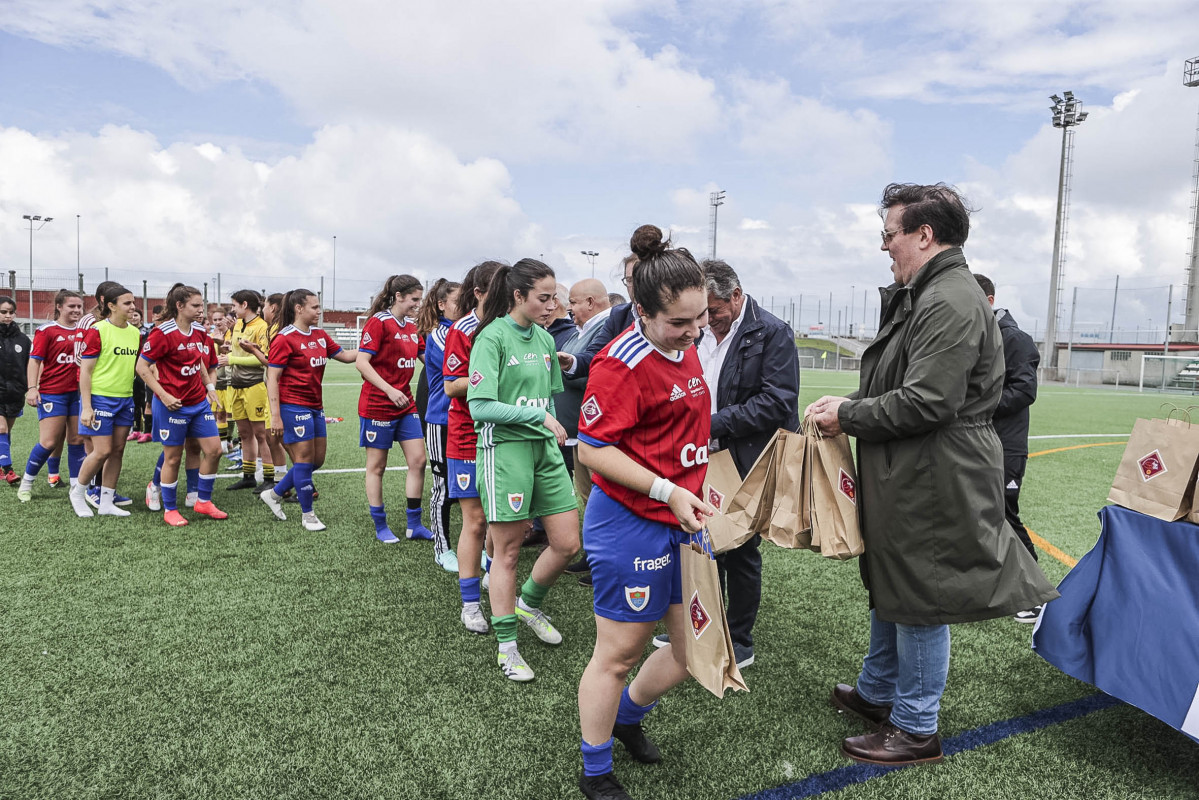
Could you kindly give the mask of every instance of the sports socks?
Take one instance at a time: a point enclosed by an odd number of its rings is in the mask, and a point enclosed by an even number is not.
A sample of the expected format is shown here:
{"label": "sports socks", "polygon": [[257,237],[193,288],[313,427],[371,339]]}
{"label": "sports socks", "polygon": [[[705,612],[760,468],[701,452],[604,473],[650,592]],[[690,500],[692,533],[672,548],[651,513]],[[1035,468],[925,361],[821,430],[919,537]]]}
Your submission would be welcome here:
{"label": "sports socks", "polygon": [[613,739],[611,738],[606,742],[600,745],[591,745],[582,739],[580,748],[582,752],[584,775],[591,777],[606,774],[612,772],[613,766]]}
{"label": "sports socks", "polygon": [[[517,616],[513,613],[502,616],[492,616],[492,625],[499,643],[501,652],[509,652],[515,649],[518,629]],[[511,644],[511,648],[505,649],[505,644]]]}
{"label": "sports socks", "polygon": [[0,468],[12,468],[10,433],[2,433],[0,436]]}
{"label": "sports socks", "polygon": [[622,691],[616,719],[616,724],[627,725],[636,725],[656,706],[657,700],[646,706],[640,706],[631,700],[628,685]]}
{"label": "sports socks", "polygon": [[188,494],[196,493],[199,491],[200,477],[200,472],[199,468],[186,468],[186,489]]}
{"label": "sports socks", "polygon": [[255,480],[256,464],[254,461],[243,461],[242,468],[243,477],[252,481]]}
{"label": "sports socks", "polygon": [[31,482],[37,476],[41,469],[48,459],[52,451],[45,448],[39,442],[34,445],[30,452],[25,471],[25,477]]}
{"label": "sports socks", "polygon": [[67,444],[68,473],[72,483],[76,482],[81,466],[86,457],[86,452],[83,444]]}
{"label": "sports socks", "polygon": [[281,497],[288,491],[294,489],[294,482],[297,476],[293,464],[293,469],[287,471],[283,477],[272,490],[275,494]]}
{"label": "sports socks", "polygon": [[383,505],[377,506],[369,506],[370,514],[375,525],[377,534],[389,532],[389,528],[387,522],[386,512]]}
{"label": "sports socks", "polygon": [[407,529],[415,529],[421,526],[422,511],[421,502],[421,498],[407,498]]}
{"label": "sports socks", "polygon": [[225,442],[231,442],[231,432],[229,424],[218,424],[217,428],[218,430],[218,435],[221,440]]}
{"label": "sports socks", "polygon": [[55,457],[51,456],[46,462],[49,475],[56,475],[60,473],[61,457]]}
{"label": "sports socks", "polygon": [[466,605],[473,603],[478,605],[481,597],[480,584],[480,578],[474,577],[475,578],[459,579],[461,601]]}
{"label": "sports socks", "polygon": [[152,481],[153,485],[161,485],[161,471],[164,463],[165,453],[161,451],[157,460],[155,468],[153,472]]}
{"label": "sports socks", "polygon": [[311,513],[313,500],[312,463],[295,463],[289,474],[295,473],[294,482],[297,497],[303,513]]}
{"label": "sports socks", "polygon": [[177,510],[177,481],[169,484],[165,483],[160,484],[162,499],[162,504],[164,511],[170,511]]}
{"label": "sports socks", "polygon": [[215,474],[198,474],[198,498],[200,502],[207,502],[211,501],[212,492],[215,479]]}
{"label": "sports socks", "polygon": [[273,464],[268,463],[264,463],[262,468],[264,481],[269,482],[275,482],[275,468]]}
{"label": "sports socks", "polygon": [[530,576],[521,587],[521,598],[526,605],[531,608],[540,608],[550,588],[549,586],[543,586],[539,584]]}

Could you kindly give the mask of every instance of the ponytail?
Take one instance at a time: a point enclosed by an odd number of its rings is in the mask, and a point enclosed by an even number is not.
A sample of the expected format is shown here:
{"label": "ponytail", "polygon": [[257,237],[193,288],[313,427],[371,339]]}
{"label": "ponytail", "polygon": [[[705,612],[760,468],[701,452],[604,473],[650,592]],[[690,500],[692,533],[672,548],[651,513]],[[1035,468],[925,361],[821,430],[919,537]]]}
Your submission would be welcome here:
{"label": "ponytail", "polygon": [[397,295],[402,296],[409,294],[422,288],[420,280],[410,275],[394,275],[388,278],[380,292],[376,295],[366,316],[371,317],[380,312],[388,309],[395,303]]}
{"label": "ponytail", "polygon": [[476,310],[479,301],[475,294],[476,289],[486,292],[490,284],[495,271],[504,265],[500,262],[494,261],[485,261],[470,269],[462,282],[459,306],[465,316]]}
{"label": "ponytail", "polygon": [[98,303],[97,310],[97,315],[99,319],[107,319],[111,313],[110,304],[115,304],[120,297],[126,294],[133,294],[121,284],[111,281],[101,282],[96,294]]}
{"label": "ponytail", "polygon": [[419,311],[417,323],[418,331],[422,336],[427,336],[437,329],[442,313],[439,307],[441,303],[445,301],[453,291],[460,288],[461,284],[442,278],[436,281],[426,294]]}
{"label": "ponytail", "polygon": [[179,313],[179,305],[187,302],[190,298],[202,294],[199,290],[194,287],[180,283],[176,283],[171,287],[166,296],[162,310],[155,321],[161,323],[170,320],[176,320]]}
{"label": "ponytail", "polygon": [[296,305],[304,305],[309,297],[316,296],[314,292],[301,288],[288,291],[282,299],[280,310],[280,318],[277,330],[283,330],[294,324],[296,315],[295,310]]}
{"label": "ponytail", "polygon": [[488,324],[510,312],[514,305],[516,294],[527,297],[538,281],[548,277],[555,277],[553,270],[542,262],[535,259],[527,258],[520,260],[510,267],[505,266],[498,269],[494,274],[487,292],[483,308],[479,315],[480,321],[478,331],[483,330]]}

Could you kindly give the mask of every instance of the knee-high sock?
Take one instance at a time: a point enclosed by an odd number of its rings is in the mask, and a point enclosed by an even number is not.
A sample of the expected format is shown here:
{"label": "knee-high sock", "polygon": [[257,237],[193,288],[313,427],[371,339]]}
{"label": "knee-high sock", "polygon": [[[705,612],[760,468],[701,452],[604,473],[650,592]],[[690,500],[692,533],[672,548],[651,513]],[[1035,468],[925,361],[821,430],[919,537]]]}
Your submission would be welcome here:
{"label": "knee-high sock", "polygon": [[312,465],[308,463],[298,463],[293,466],[293,470],[297,472],[295,479],[295,486],[300,506],[303,513],[312,513],[313,496]]}
{"label": "knee-high sock", "polygon": [[12,468],[10,433],[2,433],[0,436],[0,468]]}
{"label": "knee-high sock", "polygon": [[28,458],[25,473],[27,477],[32,478],[36,476],[49,457],[52,451],[45,448],[39,442],[34,445]]}
{"label": "knee-high sock", "polygon": [[61,457],[54,457],[52,456],[46,460],[48,473],[52,475],[57,475],[60,473]]}
{"label": "knee-high sock", "polygon": [[153,484],[161,486],[161,473],[165,458],[165,452],[160,452],[153,474],[152,481]]}
{"label": "knee-high sock", "polygon": [[165,483],[161,484],[162,503],[164,511],[168,511],[177,510],[177,481],[169,484]]}
{"label": "knee-high sock", "polygon": [[86,457],[86,451],[83,444],[68,444],[67,447],[68,472],[71,479],[77,479],[80,468]]}
{"label": "knee-high sock", "polygon": [[186,469],[186,489],[188,494],[198,493],[200,480],[200,472],[198,468],[193,469]]}
{"label": "knee-high sock", "polygon": [[271,491],[274,491],[278,496],[282,497],[286,492],[294,489],[296,477],[293,469],[286,472],[282,478]]}
{"label": "knee-high sock", "polygon": [[211,500],[215,478],[215,474],[208,475],[200,474],[198,484],[198,500],[201,502],[207,502]]}

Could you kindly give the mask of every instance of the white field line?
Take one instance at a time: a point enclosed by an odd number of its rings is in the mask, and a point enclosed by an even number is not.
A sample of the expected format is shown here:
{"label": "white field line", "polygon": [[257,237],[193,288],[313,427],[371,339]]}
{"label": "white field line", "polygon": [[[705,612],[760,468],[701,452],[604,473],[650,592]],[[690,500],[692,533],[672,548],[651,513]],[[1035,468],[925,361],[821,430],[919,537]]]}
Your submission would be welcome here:
{"label": "white field line", "polygon": [[[315,475],[328,474],[345,474],[364,473],[366,468],[344,468],[340,469],[321,469],[314,472]],[[221,473],[216,476],[218,478],[241,478],[244,474],[240,472],[236,473]],[[394,467],[387,467],[385,471],[406,471],[409,469],[405,466],[398,466]]]}

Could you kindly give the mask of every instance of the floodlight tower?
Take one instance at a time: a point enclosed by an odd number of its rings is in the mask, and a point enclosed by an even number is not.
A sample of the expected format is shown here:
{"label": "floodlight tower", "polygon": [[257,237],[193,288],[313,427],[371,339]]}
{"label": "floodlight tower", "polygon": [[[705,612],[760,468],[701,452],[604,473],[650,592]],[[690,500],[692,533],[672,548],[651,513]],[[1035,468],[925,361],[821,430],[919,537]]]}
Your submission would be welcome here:
{"label": "floodlight tower", "polygon": [[710,258],[716,260],[717,227],[718,208],[723,205],[726,193],[723,189],[710,193],[710,204],[711,208],[710,223]]}
{"label": "floodlight tower", "polygon": [[[1188,267],[1186,310],[1184,337],[1191,342],[1199,339],[1199,125],[1197,125],[1195,149],[1194,153],[1192,202],[1190,206],[1192,229]],[[1199,86],[1199,58],[1193,58],[1186,61],[1184,69],[1184,86],[1191,87]]]}
{"label": "floodlight tower", "polygon": [[[33,236],[34,232],[39,231],[54,219],[48,216],[43,218],[41,215],[31,215],[25,214],[22,218],[28,222],[29,233],[29,268],[30,282],[28,296],[28,311],[31,329],[31,334],[34,321],[34,298],[33,249]],[[35,222],[41,223],[35,228],[34,225]]]}
{"label": "floodlight tower", "polygon": [[586,257],[590,265],[591,273],[591,278],[594,279],[595,275],[595,261],[599,254],[597,251],[588,250],[580,251],[580,253]]}
{"label": "floodlight tower", "polygon": [[1053,126],[1063,130],[1054,242],[1050,284],[1045,342],[1041,360],[1044,366],[1056,368],[1058,360],[1056,346],[1061,287],[1061,275],[1065,260],[1065,249],[1072,168],[1073,128],[1085,121],[1088,114],[1081,110],[1082,102],[1076,99],[1072,91],[1065,91],[1062,98],[1055,94],[1050,98],[1054,104],[1050,108],[1053,113]]}

